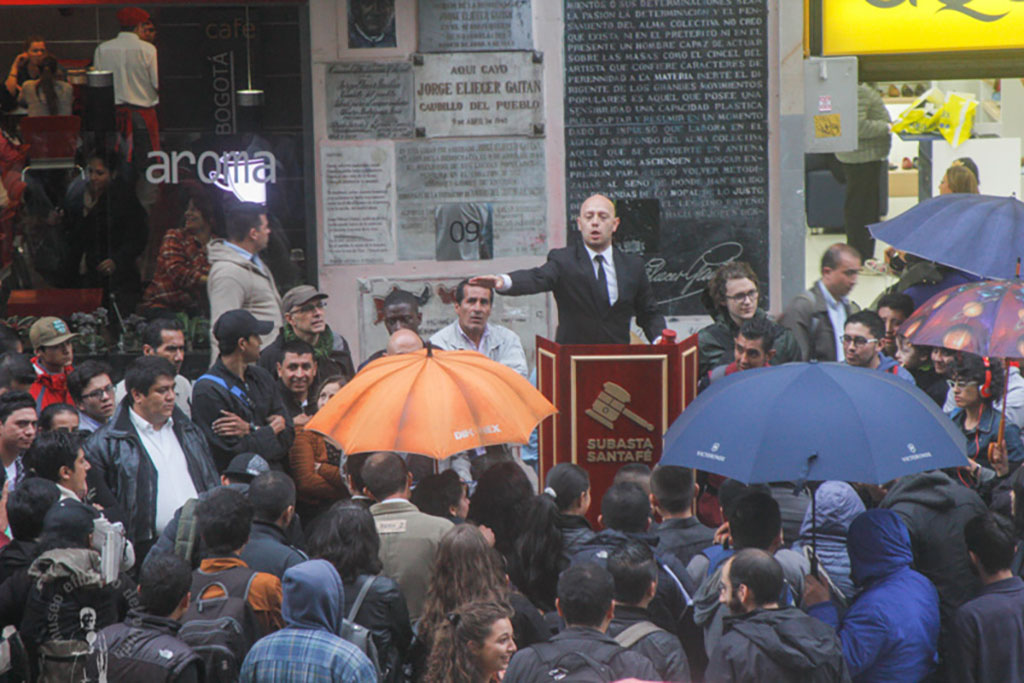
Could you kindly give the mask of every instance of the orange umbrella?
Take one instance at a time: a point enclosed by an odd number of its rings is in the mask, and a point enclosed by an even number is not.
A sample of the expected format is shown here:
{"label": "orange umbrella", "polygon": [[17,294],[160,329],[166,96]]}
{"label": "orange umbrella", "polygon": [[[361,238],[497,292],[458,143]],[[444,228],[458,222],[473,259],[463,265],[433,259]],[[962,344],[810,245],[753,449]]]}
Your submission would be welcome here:
{"label": "orange umbrella", "polygon": [[386,451],[417,453],[440,459],[465,450],[483,446],[527,442],[532,431],[540,421],[556,412],[555,407],[535,388],[515,371],[473,351],[447,351],[425,349],[411,353],[383,357],[366,366],[307,423],[306,428],[323,434],[334,441],[347,453]]}

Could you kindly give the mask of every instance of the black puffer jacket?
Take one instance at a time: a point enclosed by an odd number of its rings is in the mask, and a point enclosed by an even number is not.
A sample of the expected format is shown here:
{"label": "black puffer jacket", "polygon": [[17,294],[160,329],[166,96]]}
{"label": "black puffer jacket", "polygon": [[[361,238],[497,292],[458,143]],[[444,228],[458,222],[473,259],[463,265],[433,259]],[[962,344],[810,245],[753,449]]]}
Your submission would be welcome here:
{"label": "black puffer jacket", "polygon": [[756,610],[746,614],[726,617],[723,625],[724,633],[710,660],[704,680],[716,683],[747,681],[771,681],[837,683],[851,681],[839,638],[830,627],[794,607],[780,609]]}
{"label": "black puffer jacket", "polygon": [[587,519],[581,515],[559,514],[557,523],[563,537],[563,555],[566,560],[571,560],[573,556],[583,548],[595,535]]}
{"label": "black puffer jacket", "polygon": [[[657,669],[661,681],[676,683],[686,683],[691,680],[690,671],[687,657],[677,636],[665,630],[658,630],[646,635],[627,649],[631,651],[647,657]],[[606,634],[616,639],[623,632],[637,624],[650,621],[650,615],[645,608],[616,604],[614,615]]]}
{"label": "black puffer jacket", "polygon": [[893,510],[900,516],[909,531],[914,559],[914,568],[932,581],[939,593],[941,622],[940,648],[944,649],[957,607],[976,595],[980,588],[978,577],[972,572],[966,547],[962,541],[966,524],[970,519],[987,511],[982,499],[972,490],[955,482],[940,470],[902,477],[880,503],[880,507]]}
{"label": "black puffer jacket", "polygon": [[368,590],[354,621],[372,632],[381,667],[390,674],[383,680],[389,683],[401,681],[401,666],[406,660],[413,635],[405,599],[397,582],[386,576],[361,575],[355,582],[344,582],[345,605],[343,615],[347,618],[365,581],[373,579],[373,583]]}
{"label": "black puffer jacket", "polygon": [[[123,521],[129,539],[138,546],[156,540],[157,470],[145,450],[129,415],[130,398],[126,397],[121,403],[112,419],[95,432],[84,445],[85,454],[91,466],[87,476],[90,490],[95,492],[95,502],[103,506],[107,517],[114,521]],[[198,494],[221,484],[204,435],[181,410],[175,407],[173,415],[173,431],[185,455],[189,475]]]}

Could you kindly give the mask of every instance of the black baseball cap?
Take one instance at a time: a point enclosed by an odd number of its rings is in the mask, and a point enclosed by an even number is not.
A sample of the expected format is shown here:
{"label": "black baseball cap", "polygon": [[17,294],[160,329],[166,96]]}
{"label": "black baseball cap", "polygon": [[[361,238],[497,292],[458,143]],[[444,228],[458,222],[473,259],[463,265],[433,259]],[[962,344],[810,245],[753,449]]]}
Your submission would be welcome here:
{"label": "black baseball cap", "polygon": [[248,482],[260,474],[269,471],[269,464],[264,458],[257,454],[249,452],[234,456],[225,470],[223,474],[234,481],[243,482]]}
{"label": "black baseball cap", "polygon": [[82,538],[93,532],[94,520],[100,515],[95,509],[78,501],[67,498],[56,503],[49,509],[44,518],[43,525],[43,533],[51,533],[61,538]]}
{"label": "black baseball cap", "polygon": [[260,321],[247,311],[242,309],[233,309],[222,314],[215,323],[213,333],[219,345],[232,347],[241,338],[247,338],[253,335],[266,335],[274,331],[274,323],[269,321]]}

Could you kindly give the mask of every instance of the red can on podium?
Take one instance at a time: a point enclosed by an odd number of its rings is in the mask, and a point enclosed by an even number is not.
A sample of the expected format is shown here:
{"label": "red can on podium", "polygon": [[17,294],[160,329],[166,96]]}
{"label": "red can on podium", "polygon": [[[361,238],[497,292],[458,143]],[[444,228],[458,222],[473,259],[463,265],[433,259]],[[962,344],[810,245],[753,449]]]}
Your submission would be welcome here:
{"label": "red can on podium", "polygon": [[678,343],[647,345],[562,345],[537,336],[537,388],[557,407],[558,413],[541,423],[539,435],[539,468],[541,487],[548,471],[557,463],[568,462],[581,466],[589,473],[594,503],[587,517],[595,527],[601,498],[621,465],[638,462],[653,467],[661,458],[664,432],[697,394],[697,335],[692,336]]}

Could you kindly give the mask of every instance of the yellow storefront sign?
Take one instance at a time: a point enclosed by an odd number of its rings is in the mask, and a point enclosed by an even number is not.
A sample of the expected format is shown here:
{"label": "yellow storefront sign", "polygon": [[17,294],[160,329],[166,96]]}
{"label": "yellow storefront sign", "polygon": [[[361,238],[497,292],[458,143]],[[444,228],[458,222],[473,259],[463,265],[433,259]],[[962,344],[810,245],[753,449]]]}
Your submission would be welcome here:
{"label": "yellow storefront sign", "polygon": [[854,55],[956,51],[961,50],[1000,50],[1024,48],[1024,3],[1020,0],[822,0],[823,55]]}

